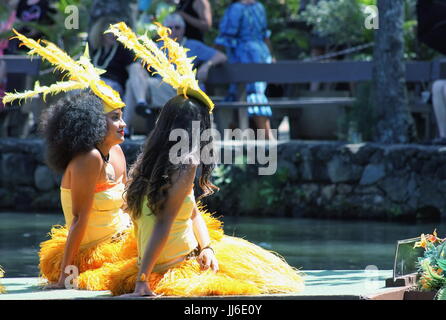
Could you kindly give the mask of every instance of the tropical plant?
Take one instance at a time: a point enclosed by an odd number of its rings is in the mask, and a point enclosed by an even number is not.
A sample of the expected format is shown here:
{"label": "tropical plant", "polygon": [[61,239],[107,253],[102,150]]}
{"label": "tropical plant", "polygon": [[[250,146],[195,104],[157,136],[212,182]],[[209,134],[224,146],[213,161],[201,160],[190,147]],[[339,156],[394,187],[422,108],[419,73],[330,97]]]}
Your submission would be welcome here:
{"label": "tropical plant", "polygon": [[[445,275],[446,267],[446,239],[440,239],[437,235],[436,230],[434,230],[433,234],[422,234],[419,241],[415,243],[414,248],[419,247],[425,248],[424,255],[418,259],[417,265],[420,276],[418,283],[419,290],[426,291],[438,290],[446,288],[446,273]],[[440,296],[444,296],[444,290]]]}

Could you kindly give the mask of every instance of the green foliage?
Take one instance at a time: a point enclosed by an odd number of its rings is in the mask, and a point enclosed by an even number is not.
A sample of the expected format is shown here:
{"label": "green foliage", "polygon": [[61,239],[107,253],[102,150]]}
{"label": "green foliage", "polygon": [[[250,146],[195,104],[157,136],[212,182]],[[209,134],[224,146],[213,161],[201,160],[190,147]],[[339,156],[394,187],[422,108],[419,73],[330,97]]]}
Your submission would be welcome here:
{"label": "green foliage", "polygon": [[446,288],[441,288],[437,293],[436,297],[434,298],[437,300],[446,300]]}
{"label": "green foliage", "polygon": [[313,27],[313,31],[323,37],[327,37],[332,44],[344,44],[351,45],[368,41],[372,38],[372,31],[365,28],[364,23],[366,15],[364,13],[365,6],[373,3],[375,1],[341,0],[322,0],[314,5],[308,5],[301,15],[300,19]]}
{"label": "green foliage", "polygon": [[[69,55],[74,56],[83,52],[84,47],[80,45],[84,37],[85,40],[88,26],[89,8],[91,4],[91,0],[84,1],[78,0],[60,0],[54,4],[57,11],[55,14],[50,14],[55,24],[51,25],[45,25],[29,22],[24,24],[39,31],[44,34],[45,39],[54,43],[69,53]],[[65,12],[68,6],[74,6],[78,8],[79,16],[79,29],[68,29],[65,25],[65,23],[70,11]]]}
{"label": "green foliage", "polygon": [[245,162],[242,164],[224,165],[220,165],[213,170],[213,183],[221,189],[213,197],[219,202],[225,202],[229,201],[240,204],[240,208],[234,208],[234,212],[239,212],[243,214],[249,214],[254,212],[258,215],[274,212],[282,213],[286,210],[285,206],[289,199],[295,194],[289,182],[289,173],[287,168],[279,168],[274,175],[266,176],[261,176],[255,180],[248,178],[253,176],[252,170],[257,170],[257,166],[251,165],[246,165],[246,158],[244,158]]}
{"label": "green foliage", "polygon": [[351,138],[349,134],[353,127],[361,136],[363,141],[372,141],[375,127],[375,119],[373,101],[371,96],[372,92],[371,88],[372,86],[370,82],[356,83],[354,95],[357,101],[347,111],[345,115],[340,118],[339,122],[338,139],[343,140],[348,140]]}

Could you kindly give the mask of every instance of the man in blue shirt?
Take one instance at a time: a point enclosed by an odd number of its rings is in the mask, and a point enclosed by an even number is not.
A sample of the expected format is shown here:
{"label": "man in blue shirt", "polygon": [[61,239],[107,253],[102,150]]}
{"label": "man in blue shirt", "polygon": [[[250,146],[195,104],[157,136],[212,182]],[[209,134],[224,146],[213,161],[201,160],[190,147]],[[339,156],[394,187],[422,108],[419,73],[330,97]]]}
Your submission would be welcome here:
{"label": "man in blue shirt", "polygon": [[[126,85],[126,93],[124,97],[126,105],[124,113],[124,120],[127,124],[127,129],[132,127],[133,115],[135,112],[139,115],[148,118],[149,126],[149,131],[155,120],[152,107],[162,107],[168,100],[176,95],[176,90],[161,80],[159,76],[150,76],[140,63],[136,62],[129,66],[129,79]],[[226,62],[227,58],[225,54],[197,40],[189,39],[184,36],[185,30],[185,23],[182,17],[175,13],[168,16],[164,19],[163,25],[171,29],[171,38],[176,40],[182,46],[190,50],[187,53],[188,57],[196,57],[193,62],[197,72],[197,76],[201,89],[205,91],[204,82],[206,81],[210,67],[216,65]],[[130,129],[126,136],[130,136],[131,129]],[[158,46],[162,46],[161,42]]]}

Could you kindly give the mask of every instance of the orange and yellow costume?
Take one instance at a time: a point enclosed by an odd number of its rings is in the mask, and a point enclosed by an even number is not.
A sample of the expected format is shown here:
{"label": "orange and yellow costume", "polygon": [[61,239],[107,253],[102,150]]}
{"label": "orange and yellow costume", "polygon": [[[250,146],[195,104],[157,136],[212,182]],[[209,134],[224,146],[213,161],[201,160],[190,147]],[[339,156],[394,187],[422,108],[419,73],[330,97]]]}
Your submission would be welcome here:
{"label": "orange and yellow costume", "polygon": [[[122,211],[124,184],[120,182],[115,184],[101,185],[97,186],[87,228],[74,264],[79,269],[78,288],[92,290],[108,290],[106,282],[98,282],[83,275],[85,271],[98,268],[107,262],[111,263],[130,258],[135,256],[137,251],[132,224],[128,215]],[[67,236],[73,217],[71,206],[71,189],[61,188],[61,200],[66,223],[65,227],[54,225],[50,233],[51,239],[42,242],[39,254],[40,261],[39,268],[42,277],[56,283],[61,273],[60,267],[63,257]]]}
{"label": "orange and yellow costume", "polygon": [[[221,222],[199,205],[198,208],[206,223],[219,266],[217,274],[210,270],[203,271],[194,257],[188,255],[195,250],[197,244],[192,227],[191,217],[195,203],[193,191],[185,199],[170,231],[167,242],[158,260],[149,280],[152,290],[158,294],[177,296],[234,295],[250,295],[280,293],[291,293],[302,291],[303,287],[302,277],[296,269],[288,265],[283,258],[254,244],[240,238],[224,235]],[[141,216],[134,222],[137,241],[138,255],[130,259],[120,261],[116,263],[105,263],[103,267],[85,272],[84,276],[92,279],[96,279],[98,283],[106,283],[113,295],[118,295],[133,292],[139,267],[139,262],[152,233],[155,217],[144,202]]]}
{"label": "orange and yellow costume", "polygon": [[[194,234],[192,216],[196,205],[193,190],[185,199],[176,217],[165,245],[148,280],[153,291],[158,294],[181,296],[226,295],[249,295],[300,292],[303,288],[303,280],[298,271],[289,265],[278,255],[240,238],[224,235],[221,222],[215,218],[201,206],[197,206],[208,228],[212,246],[219,264],[219,270],[215,273],[210,270],[202,271],[194,256],[198,244]],[[163,43],[168,55],[146,36],[137,37],[123,22],[110,26],[109,31],[149,67],[153,67],[162,77],[164,81],[176,88],[178,93],[198,99],[206,105],[211,113],[214,107],[213,103],[205,93],[199,89],[191,61],[186,54],[186,50],[169,37],[170,30],[159,25],[158,34]],[[133,258],[113,263],[106,263],[100,268],[84,272],[84,277],[91,279],[96,279],[97,283],[106,283],[114,296],[134,291],[142,254],[147,246],[152,233],[156,217],[148,207],[146,198],[140,217],[134,221],[138,254]]]}
{"label": "orange and yellow costume", "polygon": [[[122,211],[124,184],[119,181],[115,183],[109,182],[96,186],[94,200],[85,234],[82,240],[80,249],[73,263],[79,270],[78,287],[83,289],[100,290],[107,290],[106,283],[101,283],[83,276],[84,271],[101,267],[106,262],[110,263],[136,256],[136,245],[133,230],[129,216]],[[94,67],[89,58],[88,49],[86,47],[84,54],[76,61],[53,43],[43,40],[36,41],[25,36],[14,30],[16,36],[29,50],[28,55],[38,54],[64,73],[69,79],[47,86],[41,86],[37,81],[33,89],[22,92],[6,93],[3,99],[4,104],[17,100],[24,100],[42,94],[44,99],[47,94],[54,94],[76,90],[89,89],[103,101],[103,112],[107,113],[125,106],[119,94],[105,83],[99,76],[106,71]],[[52,282],[57,282],[61,273],[61,266],[68,234],[73,218],[72,207],[71,190],[61,188],[61,201],[66,222],[66,226],[53,226],[50,233],[50,239],[41,243],[41,248],[39,254],[40,261],[39,265],[41,276]]]}

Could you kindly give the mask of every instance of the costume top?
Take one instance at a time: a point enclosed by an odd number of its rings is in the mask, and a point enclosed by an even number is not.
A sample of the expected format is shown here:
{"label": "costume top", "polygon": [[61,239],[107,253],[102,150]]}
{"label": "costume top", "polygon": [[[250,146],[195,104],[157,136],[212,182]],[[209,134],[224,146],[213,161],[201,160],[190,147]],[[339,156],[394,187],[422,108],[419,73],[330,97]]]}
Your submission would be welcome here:
{"label": "costume top", "polygon": [[[170,267],[181,261],[183,257],[187,255],[197,247],[198,243],[195,237],[191,218],[195,202],[193,189],[186,197],[174,221],[168,236],[168,239],[157,261],[153,271],[156,272],[161,272],[166,270]],[[147,196],[143,202],[141,214],[138,219],[134,220],[135,230],[135,234],[137,239],[138,253],[138,263],[140,262],[151,237],[156,219],[156,217],[147,206]]]}
{"label": "costume top", "polygon": [[[86,231],[81,244],[83,246],[87,246],[94,245],[109,239],[117,235],[122,232],[130,226],[130,217],[122,211],[121,207],[124,201],[122,196],[124,189],[124,184],[121,182],[113,184],[109,183],[105,184],[98,184],[95,191],[93,204],[91,210]],[[61,200],[67,228],[69,230],[73,220],[71,189],[61,188]]]}

